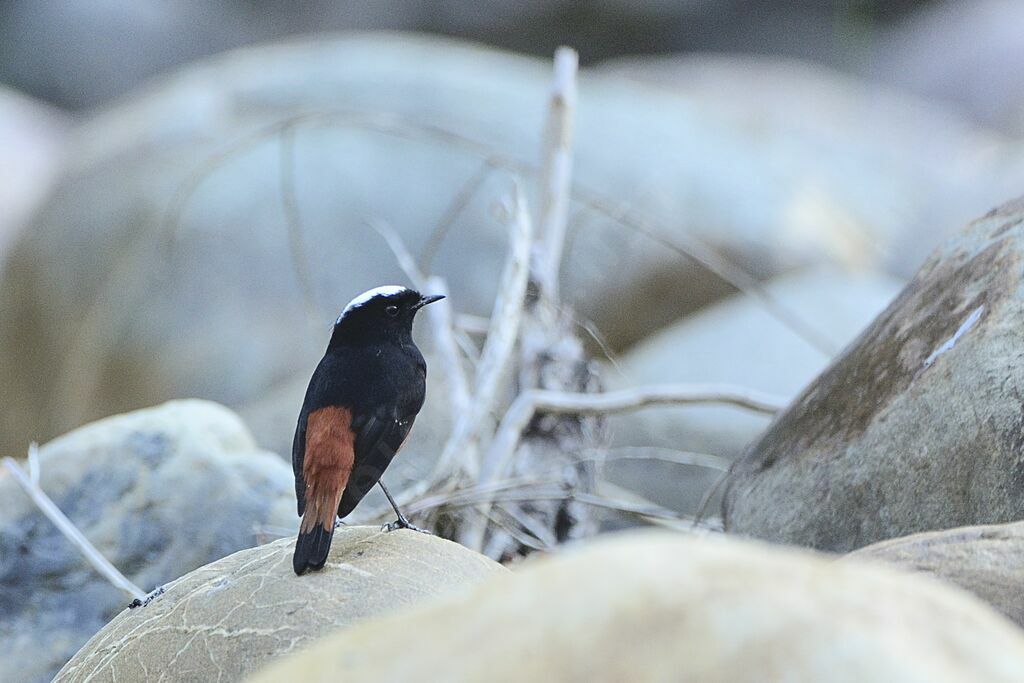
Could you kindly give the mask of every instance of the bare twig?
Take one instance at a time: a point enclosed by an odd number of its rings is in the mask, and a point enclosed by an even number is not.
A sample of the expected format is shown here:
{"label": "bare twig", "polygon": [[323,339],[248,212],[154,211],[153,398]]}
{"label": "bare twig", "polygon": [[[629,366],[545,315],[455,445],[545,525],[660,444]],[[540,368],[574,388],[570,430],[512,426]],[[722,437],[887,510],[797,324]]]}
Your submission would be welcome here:
{"label": "bare twig", "polygon": [[455,335],[452,307],[446,282],[442,278],[435,276],[426,277],[420,270],[411,254],[398,234],[391,226],[381,221],[372,221],[369,225],[385,239],[400,266],[414,285],[423,293],[444,295],[446,298],[426,308],[427,317],[431,325],[436,349],[443,366],[449,389],[453,412],[457,415],[465,411],[470,404],[469,390],[467,377],[459,357],[458,345]]}
{"label": "bare twig", "polygon": [[558,543],[554,533],[542,523],[529,514],[523,511],[520,505],[510,502],[498,506],[494,509],[500,509],[513,518],[518,524],[535,538],[542,542],[546,549],[555,547]]}
{"label": "bare twig", "polygon": [[495,408],[499,389],[513,358],[521,320],[528,277],[532,226],[521,187],[514,183],[514,201],[509,252],[496,296],[490,327],[479,361],[473,395],[473,400],[466,410],[457,415],[455,427],[434,470],[436,476],[448,472],[457,457],[461,458],[464,472],[474,479],[479,470],[479,462],[476,456],[478,441]]}
{"label": "bare twig", "polygon": [[683,384],[642,387],[598,394],[570,393],[535,389],[520,394],[506,413],[496,433],[484,461],[482,480],[489,481],[504,475],[521,435],[537,412],[560,414],[603,414],[635,410],[653,404],[726,403],[758,412],[773,414],[785,407],[787,401],[783,398],[735,386],[710,384]]}
{"label": "bare twig", "polygon": [[456,324],[458,328],[472,335],[485,336],[489,328],[490,321],[486,317],[463,313],[456,315]]}
{"label": "bare twig", "polygon": [[295,132],[293,125],[282,129],[280,140],[280,176],[279,181],[282,205],[286,225],[289,249],[292,265],[307,313],[307,320],[313,329],[319,330],[321,317],[317,304],[308,261],[300,212],[296,195],[295,184],[294,142]]}
{"label": "bare twig", "polygon": [[619,461],[644,460],[663,462],[678,465],[701,467],[722,472],[727,471],[731,463],[728,459],[711,454],[652,446],[625,446],[607,450],[603,450],[601,454],[592,456],[583,460],[602,463]]}
{"label": "bare twig", "polygon": [[426,288],[426,277],[420,270],[413,256],[404,243],[401,237],[390,224],[378,219],[367,220],[368,225],[373,229],[385,240],[395,257],[398,264],[416,288],[422,291]]}
{"label": "bare twig", "polygon": [[472,176],[468,179],[456,194],[437,223],[424,249],[420,260],[421,268],[426,272],[430,272],[433,261],[444,239],[460,214],[467,206],[488,176],[499,164],[500,160],[496,157],[487,157]]}
{"label": "bare twig", "polygon": [[148,595],[117,570],[91,543],[46,494],[24,471],[13,458],[5,457],[3,461],[4,465],[25,492],[40,510],[61,532],[94,568],[114,586],[137,600],[144,601]]}
{"label": "bare twig", "polygon": [[541,288],[552,301],[558,301],[558,277],[568,220],[572,167],[572,144],[576,97],[576,76],[578,68],[578,53],[567,47],[560,47],[555,51],[553,87],[549,103],[540,179],[540,198],[538,232],[541,237],[536,275]]}
{"label": "bare twig", "polygon": [[615,206],[596,193],[587,193],[581,203],[615,221],[627,226],[677,254],[693,260],[724,282],[760,303],[764,310],[799,337],[827,357],[832,357],[837,351],[834,344],[798,314],[776,298],[755,278],[739,266],[722,256],[692,233],[678,233],[687,245],[679,244],[653,227],[647,219],[638,215],[625,203]]}
{"label": "bare twig", "polygon": [[29,444],[27,457],[29,468],[29,475],[30,481],[33,487],[39,487],[40,469],[38,451],[38,445],[35,441]]}

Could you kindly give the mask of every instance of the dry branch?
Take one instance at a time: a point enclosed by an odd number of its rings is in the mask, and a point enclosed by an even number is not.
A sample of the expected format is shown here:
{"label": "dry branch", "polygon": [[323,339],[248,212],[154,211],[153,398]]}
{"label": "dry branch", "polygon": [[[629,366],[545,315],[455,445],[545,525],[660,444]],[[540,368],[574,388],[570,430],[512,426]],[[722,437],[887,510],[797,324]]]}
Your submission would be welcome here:
{"label": "dry branch", "polygon": [[136,600],[143,601],[148,595],[127,578],[102,555],[38,485],[19,465],[13,458],[4,457],[4,465],[25,492],[40,510],[58,529],[96,570],[114,586],[123,591]]}
{"label": "dry branch", "polygon": [[634,410],[653,404],[670,404],[723,403],[767,414],[773,414],[785,407],[787,401],[780,397],[735,386],[714,384],[694,385],[682,384],[643,387],[596,394],[569,393],[536,389],[520,394],[506,413],[496,433],[484,461],[482,481],[490,481],[505,474],[521,435],[538,412],[553,414],[604,414]]}
{"label": "dry branch", "polygon": [[545,135],[540,183],[539,232],[541,238],[536,275],[541,288],[553,300],[558,300],[558,278],[568,221],[571,182],[573,126],[577,93],[576,78],[578,67],[578,54],[570,48],[558,47],[554,57],[554,76]]}
{"label": "dry branch", "polygon": [[417,289],[424,293],[445,295],[445,298],[426,308],[427,317],[430,323],[436,349],[442,363],[444,373],[448,380],[451,404],[454,411],[458,414],[465,410],[470,404],[468,381],[460,359],[452,309],[447,283],[441,278],[436,276],[427,277],[419,269],[415,260],[396,231],[389,225],[381,221],[373,221],[369,224],[384,238],[400,266]]}
{"label": "dry branch", "polygon": [[466,409],[456,415],[455,426],[434,471],[436,477],[450,471],[457,458],[461,460],[461,470],[474,479],[480,469],[476,455],[478,444],[497,405],[501,383],[508,373],[518,337],[529,271],[530,248],[533,232],[524,196],[519,184],[515,182],[509,253],[500,281],[488,332],[478,364],[472,402]]}

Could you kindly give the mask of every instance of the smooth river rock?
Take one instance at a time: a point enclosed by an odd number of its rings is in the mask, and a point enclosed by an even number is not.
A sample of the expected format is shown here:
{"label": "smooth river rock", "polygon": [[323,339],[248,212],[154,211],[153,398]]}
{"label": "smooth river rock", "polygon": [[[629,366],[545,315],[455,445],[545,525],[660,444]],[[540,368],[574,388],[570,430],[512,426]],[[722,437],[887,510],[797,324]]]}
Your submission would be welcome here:
{"label": "smooth river rock", "polygon": [[921,533],[872,544],[846,555],[852,559],[875,559],[906,569],[931,575],[956,585],[974,594],[1024,628],[1024,521],[1006,524],[963,527],[947,530]]}
{"label": "smooth river rock", "polygon": [[270,660],[306,646],[316,638],[365,619],[406,609],[430,597],[457,591],[507,570],[490,560],[449,541],[408,530],[387,533],[376,527],[344,527],[337,529],[325,569],[298,577],[292,571],[293,539],[284,539],[237,553],[196,570],[169,585],[165,593],[144,607],[123,611],[85,645],[54,679],[61,683],[165,680],[170,681],[238,681]]}
{"label": "smooth river rock", "polygon": [[970,525],[1007,522],[1024,518],[1024,393],[1021,333],[1024,323],[1024,200],[1016,200],[986,214],[937,249],[893,303],[782,413],[732,470],[723,506],[726,530],[774,541],[845,552],[881,540],[918,532]]}
{"label": "smooth river rock", "polygon": [[985,604],[966,593],[933,580],[880,567],[722,537],[696,538],[661,531],[607,537],[584,547],[532,562],[510,575],[494,577],[474,589],[336,633],[264,669],[251,683],[365,681],[692,681],[732,683],[860,683],[864,681],[954,683],[969,681],[1014,682],[1024,679],[1024,633]]}

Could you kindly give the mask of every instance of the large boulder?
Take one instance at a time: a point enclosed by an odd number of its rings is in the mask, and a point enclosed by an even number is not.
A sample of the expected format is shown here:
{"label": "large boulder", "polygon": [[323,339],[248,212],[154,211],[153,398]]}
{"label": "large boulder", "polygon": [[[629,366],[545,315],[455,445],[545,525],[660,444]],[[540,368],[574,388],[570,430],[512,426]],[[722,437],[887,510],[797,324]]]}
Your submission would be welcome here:
{"label": "large boulder", "polygon": [[[0,447],[9,450],[100,416],[177,396],[202,396],[239,409],[312,370],[339,306],[357,292],[405,277],[367,219],[387,220],[418,257],[433,253],[432,269],[449,279],[454,306],[471,314],[489,312],[506,243],[506,228],[493,218],[493,204],[508,193],[512,166],[528,177],[539,159],[550,64],[434,37],[356,34],[343,37],[322,36],[228,53],[184,69],[84,122],[74,133],[63,178],[15,248],[0,290],[0,383],[16,398],[0,416]],[[859,145],[834,147],[826,158],[816,137],[793,133],[784,120],[768,128],[726,118],[696,97],[680,97],[614,76],[582,73],[575,130],[575,198],[562,276],[564,297],[620,351],[661,326],[735,290],[683,253],[713,249],[760,279],[822,260],[873,265],[895,232],[921,213],[920,188],[888,172],[892,155],[866,157]],[[454,200],[483,178],[447,231],[438,229]],[[977,150],[966,142],[943,156],[951,166]],[[988,166],[955,176],[972,187]],[[963,186],[943,185],[943,196],[956,196]],[[288,443],[264,443],[277,451]]]}
{"label": "large boulder", "polygon": [[427,598],[456,591],[506,570],[493,561],[446,540],[408,530],[387,533],[376,527],[350,527],[337,529],[325,570],[297,577],[290,566],[294,540],[285,539],[237,553],[192,572],[168,586],[165,593],[146,606],[122,612],[87,643],[55,677],[60,682],[147,680],[158,671],[177,681],[238,681],[270,660],[301,648],[320,636],[368,618],[408,608]]}
{"label": "large boulder", "polygon": [[252,683],[433,680],[567,681],[680,680],[738,683],[783,680],[798,683],[879,681],[902,682],[1018,681],[1024,679],[1024,632],[972,596],[932,580],[855,562],[847,562],[730,539],[698,539],[677,534],[647,532],[599,540],[589,547],[542,559],[509,576],[497,577],[470,591],[388,617],[370,621],[327,637],[303,651],[273,664],[251,679]]}
{"label": "large boulder", "polygon": [[845,552],[876,541],[917,532],[977,524],[1005,522],[1024,518],[1024,468],[1021,457],[1023,423],[1020,387],[1024,385],[1020,330],[1024,325],[1024,200],[1017,200],[990,212],[936,250],[902,293],[846,351],[791,404],[733,469],[723,507],[726,530],[771,540]]}
{"label": "large boulder", "polygon": [[[148,590],[235,551],[255,545],[261,537],[278,529],[295,529],[294,496],[290,468],[276,455],[259,449],[241,421],[224,407],[203,401],[178,401],[93,423],[50,442],[39,450],[40,486],[105,557],[137,585]],[[0,647],[7,655],[0,660],[0,680],[45,681],[97,630],[130,601],[97,573],[4,471],[0,471]]]}
{"label": "large boulder", "polygon": [[879,560],[906,569],[934,576],[954,584],[974,594],[1024,628],[1024,521],[1010,524],[976,526],[916,534],[873,544],[850,553],[847,557],[858,560],[867,559]]}

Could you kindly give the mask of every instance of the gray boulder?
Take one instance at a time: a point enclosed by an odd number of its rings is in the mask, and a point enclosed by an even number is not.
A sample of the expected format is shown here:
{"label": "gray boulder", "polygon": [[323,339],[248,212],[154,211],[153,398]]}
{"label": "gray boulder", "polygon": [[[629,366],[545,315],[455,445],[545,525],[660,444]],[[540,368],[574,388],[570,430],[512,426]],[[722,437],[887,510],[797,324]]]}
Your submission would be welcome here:
{"label": "gray boulder", "polygon": [[[40,448],[41,487],[88,538],[121,572],[146,591],[239,549],[250,547],[274,530],[295,528],[294,496],[290,470],[276,455],[259,449],[241,421],[223,406],[195,400],[179,401],[102,420],[58,438]],[[0,662],[0,679],[7,681],[47,681],[91,635],[126,606],[129,599],[95,572],[8,475],[0,474],[0,646],[7,655]]]}
{"label": "gray boulder", "polygon": [[326,566],[322,571],[296,577],[290,563],[295,541],[286,539],[242,551],[191,572],[168,586],[165,593],[144,607],[123,611],[96,635],[63,667],[54,680],[59,682],[148,681],[157,671],[176,681],[238,681],[275,658],[303,648],[318,637],[369,618],[406,609],[429,598],[460,591],[487,578],[507,572],[501,565],[449,541],[408,530],[386,533],[375,527],[350,527],[337,529]]}
{"label": "gray boulder", "polygon": [[965,589],[983,600],[1024,628],[1024,521],[1008,524],[976,526],[916,534],[873,544],[850,553],[847,557],[856,560],[877,560],[909,570],[936,577]]}
{"label": "gray boulder", "polygon": [[896,300],[797,398],[733,468],[723,507],[726,530],[766,539],[845,552],[876,541],[922,531],[1024,519],[1024,470],[1021,465],[1022,423],[1020,388],[1024,383],[1020,331],[1024,326],[1024,270],[1024,200],[1016,200],[990,212],[936,250]]}

